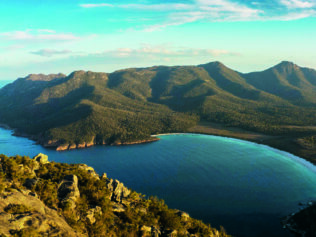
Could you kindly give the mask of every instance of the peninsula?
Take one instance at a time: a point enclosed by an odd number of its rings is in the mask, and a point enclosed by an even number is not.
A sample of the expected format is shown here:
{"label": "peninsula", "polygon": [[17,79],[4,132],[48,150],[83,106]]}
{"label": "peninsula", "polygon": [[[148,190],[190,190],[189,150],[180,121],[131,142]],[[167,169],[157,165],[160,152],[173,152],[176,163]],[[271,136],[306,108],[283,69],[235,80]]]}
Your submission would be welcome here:
{"label": "peninsula", "polygon": [[235,137],[269,145],[287,151],[316,163],[316,96],[316,70],[302,67],[290,62],[285,61],[262,72],[241,73],[231,69],[218,61],[196,66],[157,66],[146,68],[136,68],[120,70],[112,73],[99,73],[88,71],[76,71],[67,76],[63,74],[54,74],[48,75],[34,74],[18,79],[0,90],[0,123],[8,125],[15,130],[15,134],[29,137],[46,147],[64,150],[89,147],[98,144],[130,144],[157,140],[150,135],[162,133],[193,132]]}

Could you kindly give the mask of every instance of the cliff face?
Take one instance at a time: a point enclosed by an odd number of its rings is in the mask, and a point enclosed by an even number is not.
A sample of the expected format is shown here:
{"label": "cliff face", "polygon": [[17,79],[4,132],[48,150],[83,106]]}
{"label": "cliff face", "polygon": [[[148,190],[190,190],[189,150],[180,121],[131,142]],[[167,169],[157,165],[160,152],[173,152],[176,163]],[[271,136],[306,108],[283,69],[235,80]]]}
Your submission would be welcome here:
{"label": "cliff face", "polygon": [[127,188],[120,181],[107,178],[106,174],[99,176],[92,167],[83,164],[73,165],[49,162],[46,155],[40,154],[32,159],[19,156],[10,158],[0,154],[0,235],[7,236],[111,236],[196,236],[227,236],[224,230],[219,231],[192,218],[186,213],[168,208],[163,201],[153,197],[147,198]]}
{"label": "cliff face", "polygon": [[[77,144],[68,144],[68,143],[60,145],[58,142],[59,141],[53,142],[54,141],[49,141],[43,144],[45,148],[46,147],[56,148],[56,151],[64,151],[76,149],[81,149],[91,147],[95,145],[106,145],[108,144],[104,141],[97,143],[96,139],[94,138],[89,142],[85,142]],[[148,137],[150,138],[146,139],[130,142],[124,142],[118,141],[111,144],[112,145],[130,145],[148,143],[160,140],[156,137]]]}

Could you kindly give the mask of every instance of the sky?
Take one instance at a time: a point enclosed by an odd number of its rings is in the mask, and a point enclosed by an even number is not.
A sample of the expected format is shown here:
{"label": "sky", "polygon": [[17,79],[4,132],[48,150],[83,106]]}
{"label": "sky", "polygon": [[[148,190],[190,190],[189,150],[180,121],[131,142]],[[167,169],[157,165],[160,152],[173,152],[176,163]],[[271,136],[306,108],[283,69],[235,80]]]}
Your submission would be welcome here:
{"label": "sky", "polygon": [[33,73],[69,73],[76,70],[87,70],[103,72],[110,72],[120,69],[132,67],[144,67],[156,65],[195,65],[218,61],[238,71],[245,72],[263,70],[284,60],[291,61],[301,66],[316,68],[316,0],[186,0],[170,0],[166,1],[152,0],[53,0],[0,0],[0,80],[15,79]]}

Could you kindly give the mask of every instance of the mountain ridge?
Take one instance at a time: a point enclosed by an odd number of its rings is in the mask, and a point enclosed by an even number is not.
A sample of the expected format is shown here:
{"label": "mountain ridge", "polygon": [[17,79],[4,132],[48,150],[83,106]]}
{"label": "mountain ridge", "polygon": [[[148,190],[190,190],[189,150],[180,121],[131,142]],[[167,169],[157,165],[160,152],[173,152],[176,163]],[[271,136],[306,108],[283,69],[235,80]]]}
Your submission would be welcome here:
{"label": "mountain ridge", "polygon": [[[0,90],[0,122],[16,129],[18,133],[28,135],[43,145],[68,148],[86,147],[95,144],[127,144],[151,140],[150,135],[159,133],[174,132],[185,132],[200,121],[212,122],[275,136],[297,133],[292,128],[296,126],[315,126],[316,104],[316,70],[300,67],[291,62],[284,61],[261,72],[241,73],[226,66],[220,62],[216,61],[196,66],[156,66],[145,68],[132,68],[119,70],[112,73],[107,73],[77,70],[68,75],[60,74],[32,74],[7,85]],[[313,131],[306,129],[305,134],[314,135]],[[303,134],[299,133],[300,139]]]}

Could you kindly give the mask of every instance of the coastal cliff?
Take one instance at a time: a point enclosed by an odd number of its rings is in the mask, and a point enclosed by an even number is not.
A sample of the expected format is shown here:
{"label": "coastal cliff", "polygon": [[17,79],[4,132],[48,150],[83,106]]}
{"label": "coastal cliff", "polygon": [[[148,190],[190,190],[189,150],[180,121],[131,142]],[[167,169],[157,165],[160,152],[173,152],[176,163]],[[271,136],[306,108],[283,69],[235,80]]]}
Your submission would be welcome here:
{"label": "coastal cliff", "polygon": [[91,147],[97,145],[117,145],[115,146],[124,145],[130,145],[139,144],[148,143],[160,140],[159,138],[155,137],[149,137],[151,138],[141,140],[126,142],[117,141],[113,143],[109,144],[108,144],[104,141],[100,142],[102,143],[97,143],[95,139],[91,140],[90,142],[86,142],[75,144],[76,143],[68,144],[69,143],[59,145],[59,143],[50,141],[42,145],[45,147],[50,147],[56,149],[56,151],[64,151],[77,149],[81,149]]}
{"label": "coastal cliff", "polygon": [[72,165],[53,162],[49,162],[47,155],[39,154],[32,159],[24,156],[7,157],[0,154],[0,236],[110,236],[114,237],[125,236],[144,236],[167,237],[186,236],[197,237],[201,236],[218,237],[228,237],[223,228],[219,231],[201,222],[190,217],[187,213],[177,210],[169,209],[163,201],[155,197],[148,198],[127,188],[120,181],[109,178],[105,173],[100,177],[93,168],[83,164]]}

